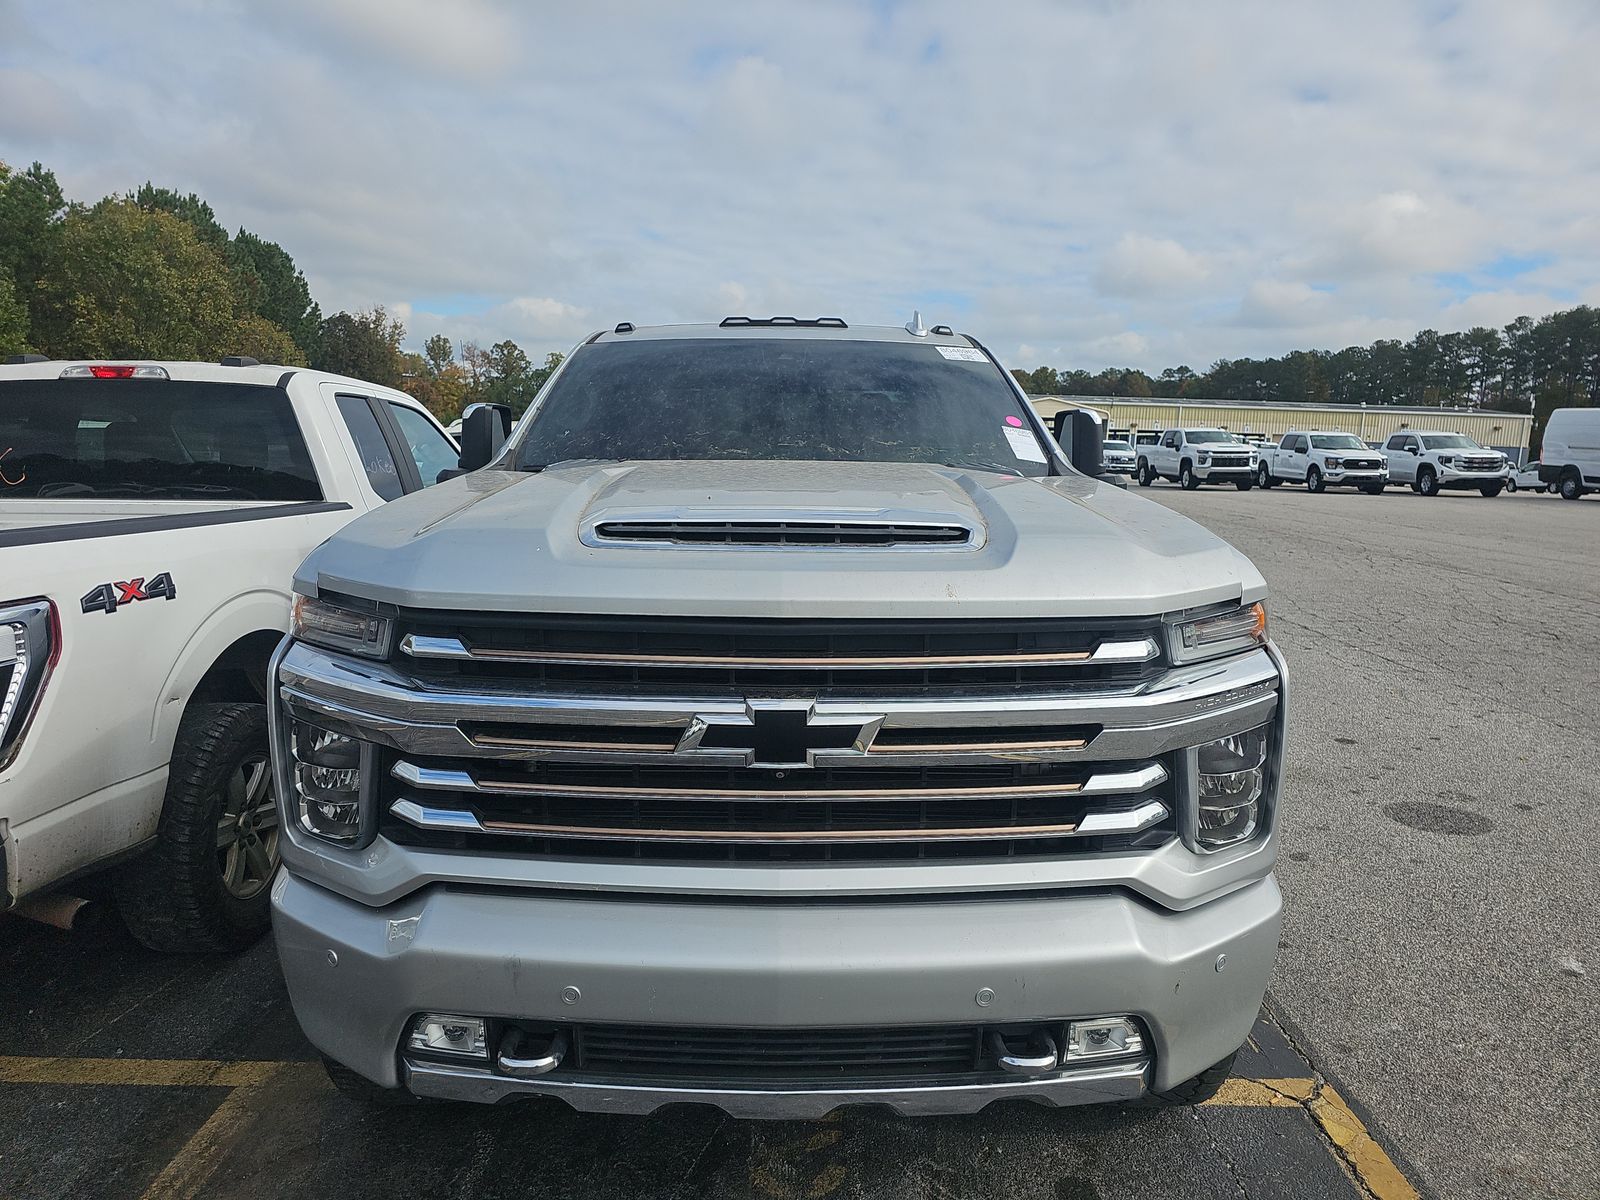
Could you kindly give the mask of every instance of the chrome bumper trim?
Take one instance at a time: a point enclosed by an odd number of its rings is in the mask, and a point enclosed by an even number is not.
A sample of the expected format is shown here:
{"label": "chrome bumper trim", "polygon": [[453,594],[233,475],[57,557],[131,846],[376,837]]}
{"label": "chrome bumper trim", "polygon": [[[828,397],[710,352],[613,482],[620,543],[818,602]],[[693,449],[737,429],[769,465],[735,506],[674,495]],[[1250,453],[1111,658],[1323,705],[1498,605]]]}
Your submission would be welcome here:
{"label": "chrome bumper trim", "polygon": [[1017,1078],[991,1083],[952,1085],[929,1084],[806,1090],[671,1087],[562,1080],[556,1077],[508,1078],[484,1069],[405,1059],[403,1066],[405,1086],[420,1097],[494,1104],[526,1095],[556,1097],[580,1112],[648,1115],[667,1105],[684,1103],[711,1105],[739,1119],[813,1120],[848,1105],[884,1105],[905,1116],[975,1113],[996,1100],[1025,1099],[1050,1107],[1131,1101],[1140,1097],[1148,1088],[1149,1063],[1141,1062],[1073,1069],[1048,1077]]}

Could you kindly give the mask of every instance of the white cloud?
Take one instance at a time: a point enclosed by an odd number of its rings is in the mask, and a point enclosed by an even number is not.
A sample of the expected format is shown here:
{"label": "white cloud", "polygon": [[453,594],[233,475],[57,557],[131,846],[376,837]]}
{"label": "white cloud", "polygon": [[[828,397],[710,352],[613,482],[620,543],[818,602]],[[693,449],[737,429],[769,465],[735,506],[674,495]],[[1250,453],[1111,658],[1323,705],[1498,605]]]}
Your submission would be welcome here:
{"label": "white cloud", "polygon": [[[820,314],[898,325],[915,308],[977,334],[1013,365],[1161,367],[1450,327],[1525,302],[1549,307],[1590,295],[1600,277],[1600,126],[1600,14],[1585,0],[1411,7],[1367,0],[1322,7],[1225,0],[1203,6],[1025,3],[989,7],[980,23],[956,0],[917,6],[853,4],[644,7],[613,0],[570,6],[346,0],[266,6],[0,0],[0,160],[45,160],[80,200],[152,181],[204,195],[223,221],[280,241],[303,267],[325,309],[408,304],[413,345],[436,330],[489,342],[515,336],[534,356],[613,323],[715,319],[730,312]],[[1489,269],[1506,258],[1543,264],[1512,280]],[[1139,87],[1128,86],[1126,62],[1141,63]]]}
{"label": "white cloud", "polygon": [[1104,294],[1121,297],[1163,296],[1188,291],[1207,278],[1207,267],[1201,259],[1174,240],[1125,233],[1105,254],[1095,275],[1095,286]]}

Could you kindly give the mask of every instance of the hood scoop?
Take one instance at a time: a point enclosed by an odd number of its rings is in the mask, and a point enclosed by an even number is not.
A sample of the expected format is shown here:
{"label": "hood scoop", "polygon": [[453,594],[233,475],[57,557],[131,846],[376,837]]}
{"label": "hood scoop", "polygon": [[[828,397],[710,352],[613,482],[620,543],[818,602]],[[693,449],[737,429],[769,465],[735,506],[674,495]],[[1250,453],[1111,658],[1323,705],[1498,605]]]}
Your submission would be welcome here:
{"label": "hood scoop", "polygon": [[870,520],[815,520],[786,518],[723,520],[683,519],[645,519],[600,521],[591,528],[591,544],[711,547],[836,548],[922,548],[957,549],[975,546],[975,530],[963,524]]}

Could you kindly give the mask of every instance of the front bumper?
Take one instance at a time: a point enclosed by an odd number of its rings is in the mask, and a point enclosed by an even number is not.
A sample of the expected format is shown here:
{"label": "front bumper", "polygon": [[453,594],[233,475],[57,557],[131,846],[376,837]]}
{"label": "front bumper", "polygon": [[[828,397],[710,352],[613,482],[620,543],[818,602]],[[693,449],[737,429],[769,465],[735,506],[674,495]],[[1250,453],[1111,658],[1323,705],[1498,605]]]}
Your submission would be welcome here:
{"label": "front bumper", "polygon": [[1220,466],[1196,464],[1193,469],[1196,478],[1206,482],[1234,482],[1253,479],[1255,475],[1255,466]]}
{"label": "front bumper", "polygon": [[[1118,891],[958,899],[911,898],[873,903],[704,902],[427,887],[381,908],[344,898],[284,871],[273,887],[273,916],[279,954],[297,1015],[317,1049],[386,1087],[405,1083],[421,1094],[490,1102],[525,1094],[553,1095],[587,1111],[647,1112],[674,1102],[710,1103],[739,1116],[812,1117],[848,1103],[883,1103],[909,1113],[969,1112],[997,1099],[1021,1096],[1054,1105],[1129,1098],[1148,1088],[1164,1091],[1223,1059],[1244,1042],[1259,1007],[1276,952],[1282,898],[1271,876],[1187,911],[1168,911]],[[1149,1033],[1145,1060],[985,1083],[796,1087],[587,1080],[553,1074],[516,1080],[489,1068],[407,1061],[399,1049],[411,1018],[420,1011],[456,1012],[512,1020],[779,1029],[1037,1022],[1121,1012],[1139,1017]]]}
{"label": "front bumper", "polygon": [[1493,471],[1463,471],[1450,467],[1441,467],[1438,478],[1439,486],[1446,489],[1457,488],[1465,489],[1475,488],[1498,483],[1503,485],[1510,472],[1504,469]]}
{"label": "front bumper", "polygon": [[1340,469],[1326,468],[1324,479],[1330,485],[1360,485],[1389,482],[1389,475],[1387,469]]}

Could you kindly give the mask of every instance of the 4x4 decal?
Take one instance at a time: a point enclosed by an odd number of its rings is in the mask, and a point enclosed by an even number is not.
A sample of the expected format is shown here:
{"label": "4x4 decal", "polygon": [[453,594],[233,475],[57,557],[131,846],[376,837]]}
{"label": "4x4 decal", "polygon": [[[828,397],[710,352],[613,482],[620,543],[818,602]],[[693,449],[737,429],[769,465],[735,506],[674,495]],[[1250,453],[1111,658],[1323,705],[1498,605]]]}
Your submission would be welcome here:
{"label": "4x4 decal", "polygon": [[158,598],[172,600],[176,598],[176,587],[169,572],[163,572],[147,580],[142,578],[98,585],[81,599],[82,612],[87,613],[99,611],[114,613],[118,607],[128,603]]}

